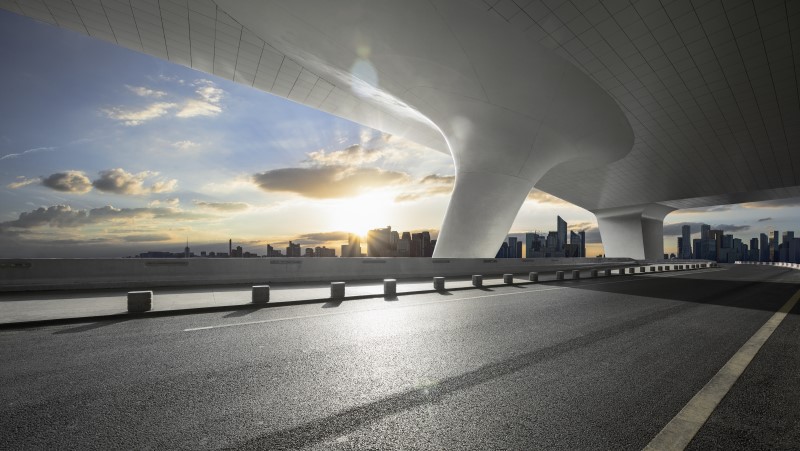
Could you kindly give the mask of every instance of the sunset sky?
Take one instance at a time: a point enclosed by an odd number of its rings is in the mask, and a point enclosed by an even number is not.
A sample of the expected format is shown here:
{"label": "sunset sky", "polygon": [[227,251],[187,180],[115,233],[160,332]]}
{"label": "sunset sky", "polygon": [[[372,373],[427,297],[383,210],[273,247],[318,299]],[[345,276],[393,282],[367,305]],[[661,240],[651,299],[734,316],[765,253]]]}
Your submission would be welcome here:
{"label": "sunset sky", "polygon": [[[252,252],[264,253],[268,243],[281,248],[291,239],[306,246],[339,246],[349,231],[362,234],[368,229],[390,225],[398,231],[431,230],[434,237],[443,217],[455,173],[450,156],[254,89],[0,10],[0,52],[4,66],[0,73],[0,223],[0,257],[121,257],[147,251],[180,251],[188,238],[192,251],[227,251],[228,238]],[[666,217],[665,249],[672,252],[682,223],[691,223],[695,233],[704,222],[747,240],[769,230],[798,230],[797,200],[678,212]],[[602,253],[593,213],[534,190],[518,215],[510,232],[555,230],[555,215],[561,215],[573,230],[587,230],[588,256]]]}

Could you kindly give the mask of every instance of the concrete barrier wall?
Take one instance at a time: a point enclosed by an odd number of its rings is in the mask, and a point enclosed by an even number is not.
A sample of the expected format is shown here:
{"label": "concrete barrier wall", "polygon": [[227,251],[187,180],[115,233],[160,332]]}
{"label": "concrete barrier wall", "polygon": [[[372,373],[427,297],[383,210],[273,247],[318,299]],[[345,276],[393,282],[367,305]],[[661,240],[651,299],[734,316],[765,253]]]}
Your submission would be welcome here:
{"label": "concrete barrier wall", "polygon": [[443,259],[417,258],[297,258],[213,259],[193,258],[189,259],[0,259],[0,291],[17,291],[51,289],[140,288],[144,287],[283,282],[324,282],[392,278],[407,278],[441,276],[498,275],[505,273],[523,273],[562,270],[583,266],[623,264],[632,263],[630,259],[573,258],[551,259]]}

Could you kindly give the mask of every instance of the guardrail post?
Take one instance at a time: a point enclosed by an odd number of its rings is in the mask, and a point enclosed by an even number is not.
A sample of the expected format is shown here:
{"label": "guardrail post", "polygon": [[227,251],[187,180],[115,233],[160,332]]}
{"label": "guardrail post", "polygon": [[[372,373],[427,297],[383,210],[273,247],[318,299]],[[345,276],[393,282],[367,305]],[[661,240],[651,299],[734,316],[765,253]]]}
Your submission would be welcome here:
{"label": "guardrail post", "polygon": [[433,280],[433,286],[434,290],[439,291],[444,291],[445,289],[445,278],[443,277],[434,277]]}
{"label": "guardrail post", "polygon": [[536,272],[530,272],[529,275],[529,281],[536,282],[538,282],[538,273]]}
{"label": "guardrail post", "polygon": [[396,296],[397,292],[396,285],[396,279],[383,279],[384,293],[384,297],[392,297]]}
{"label": "guardrail post", "polygon": [[127,293],[127,304],[128,312],[133,313],[140,313],[152,310],[153,298],[153,291],[132,291]]}
{"label": "guardrail post", "polygon": [[345,297],[345,282],[331,282],[331,298],[336,299],[340,299]]}
{"label": "guardrail post", "polygon": [[257,285],[252,287],[251,298],[251,302],[255,304],[262,304],[270,302],[270,285]]}

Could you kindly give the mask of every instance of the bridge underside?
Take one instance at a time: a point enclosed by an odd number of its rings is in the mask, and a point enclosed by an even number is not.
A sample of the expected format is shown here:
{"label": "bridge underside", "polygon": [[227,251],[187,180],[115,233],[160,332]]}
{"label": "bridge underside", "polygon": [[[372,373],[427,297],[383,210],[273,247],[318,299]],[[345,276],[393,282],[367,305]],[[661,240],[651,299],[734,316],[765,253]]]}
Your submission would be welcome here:
{"label": "bridge underside", "polygon": [[441,0],[396,2],[301,0],[297,1],[165,0],[4,0],[2,8],[245,84],[451,154],[456,164],[456,184],[435,250],[435,257],[491,257],[504,238],[529,190],[536,187],[596,213],[607,256],[654,259],[663,255],[663,216],[675,209],[800,196],[800,100],[796,70],[800,40],[798,11],[780,2],[718,3],[687,9],[646,0],[634,6],[619,6],[527,3],[524,9],[514,2]]}

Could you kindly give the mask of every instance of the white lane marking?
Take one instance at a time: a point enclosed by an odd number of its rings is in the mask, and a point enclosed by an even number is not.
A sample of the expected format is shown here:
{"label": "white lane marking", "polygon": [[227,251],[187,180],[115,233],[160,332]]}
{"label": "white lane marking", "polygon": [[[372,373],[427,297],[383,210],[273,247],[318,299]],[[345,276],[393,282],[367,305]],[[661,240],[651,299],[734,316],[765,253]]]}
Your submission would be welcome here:
{"label": "white lane marking", "polygon": [[764,344],[800,299],[800,289],[735,353],[729,360],[716,374],[663,429],[654,437],[644,450],[684,450],[699,430],[705,423],[723,398],[738,379]]}
{"label": "white lane marking", "polygon": [[[243,326],[292,320],[349,314],[411,307],[456,302],[467,300],[523,294],[520,292],[512,292],[510,293],[501,293],[468,297],[420,302],[389,307],[379,307],[368,309],[295,316],[246,322],[216,325],[184,329],[183,332],[189,332]],[[633,279],[606,281],[608,282],[599,282],[583,286],[591,286],[632,282],[637,281],[639,277]],[[558,286],[531,290],[527,293],[532,293],[573,288],[576,286]],[[644,273],[639,275],[660,275],[664,277],[669,277],[681,275],[686,273],[677,271],[670,273],[654,273],[650,274]],[[693,272],[697,273],[715,272],[725,269],[716,269],[712,270],[699,270]],[[600,278],[587,280],[602,280]],[[616,277],[616,275],[603,277]]]}

